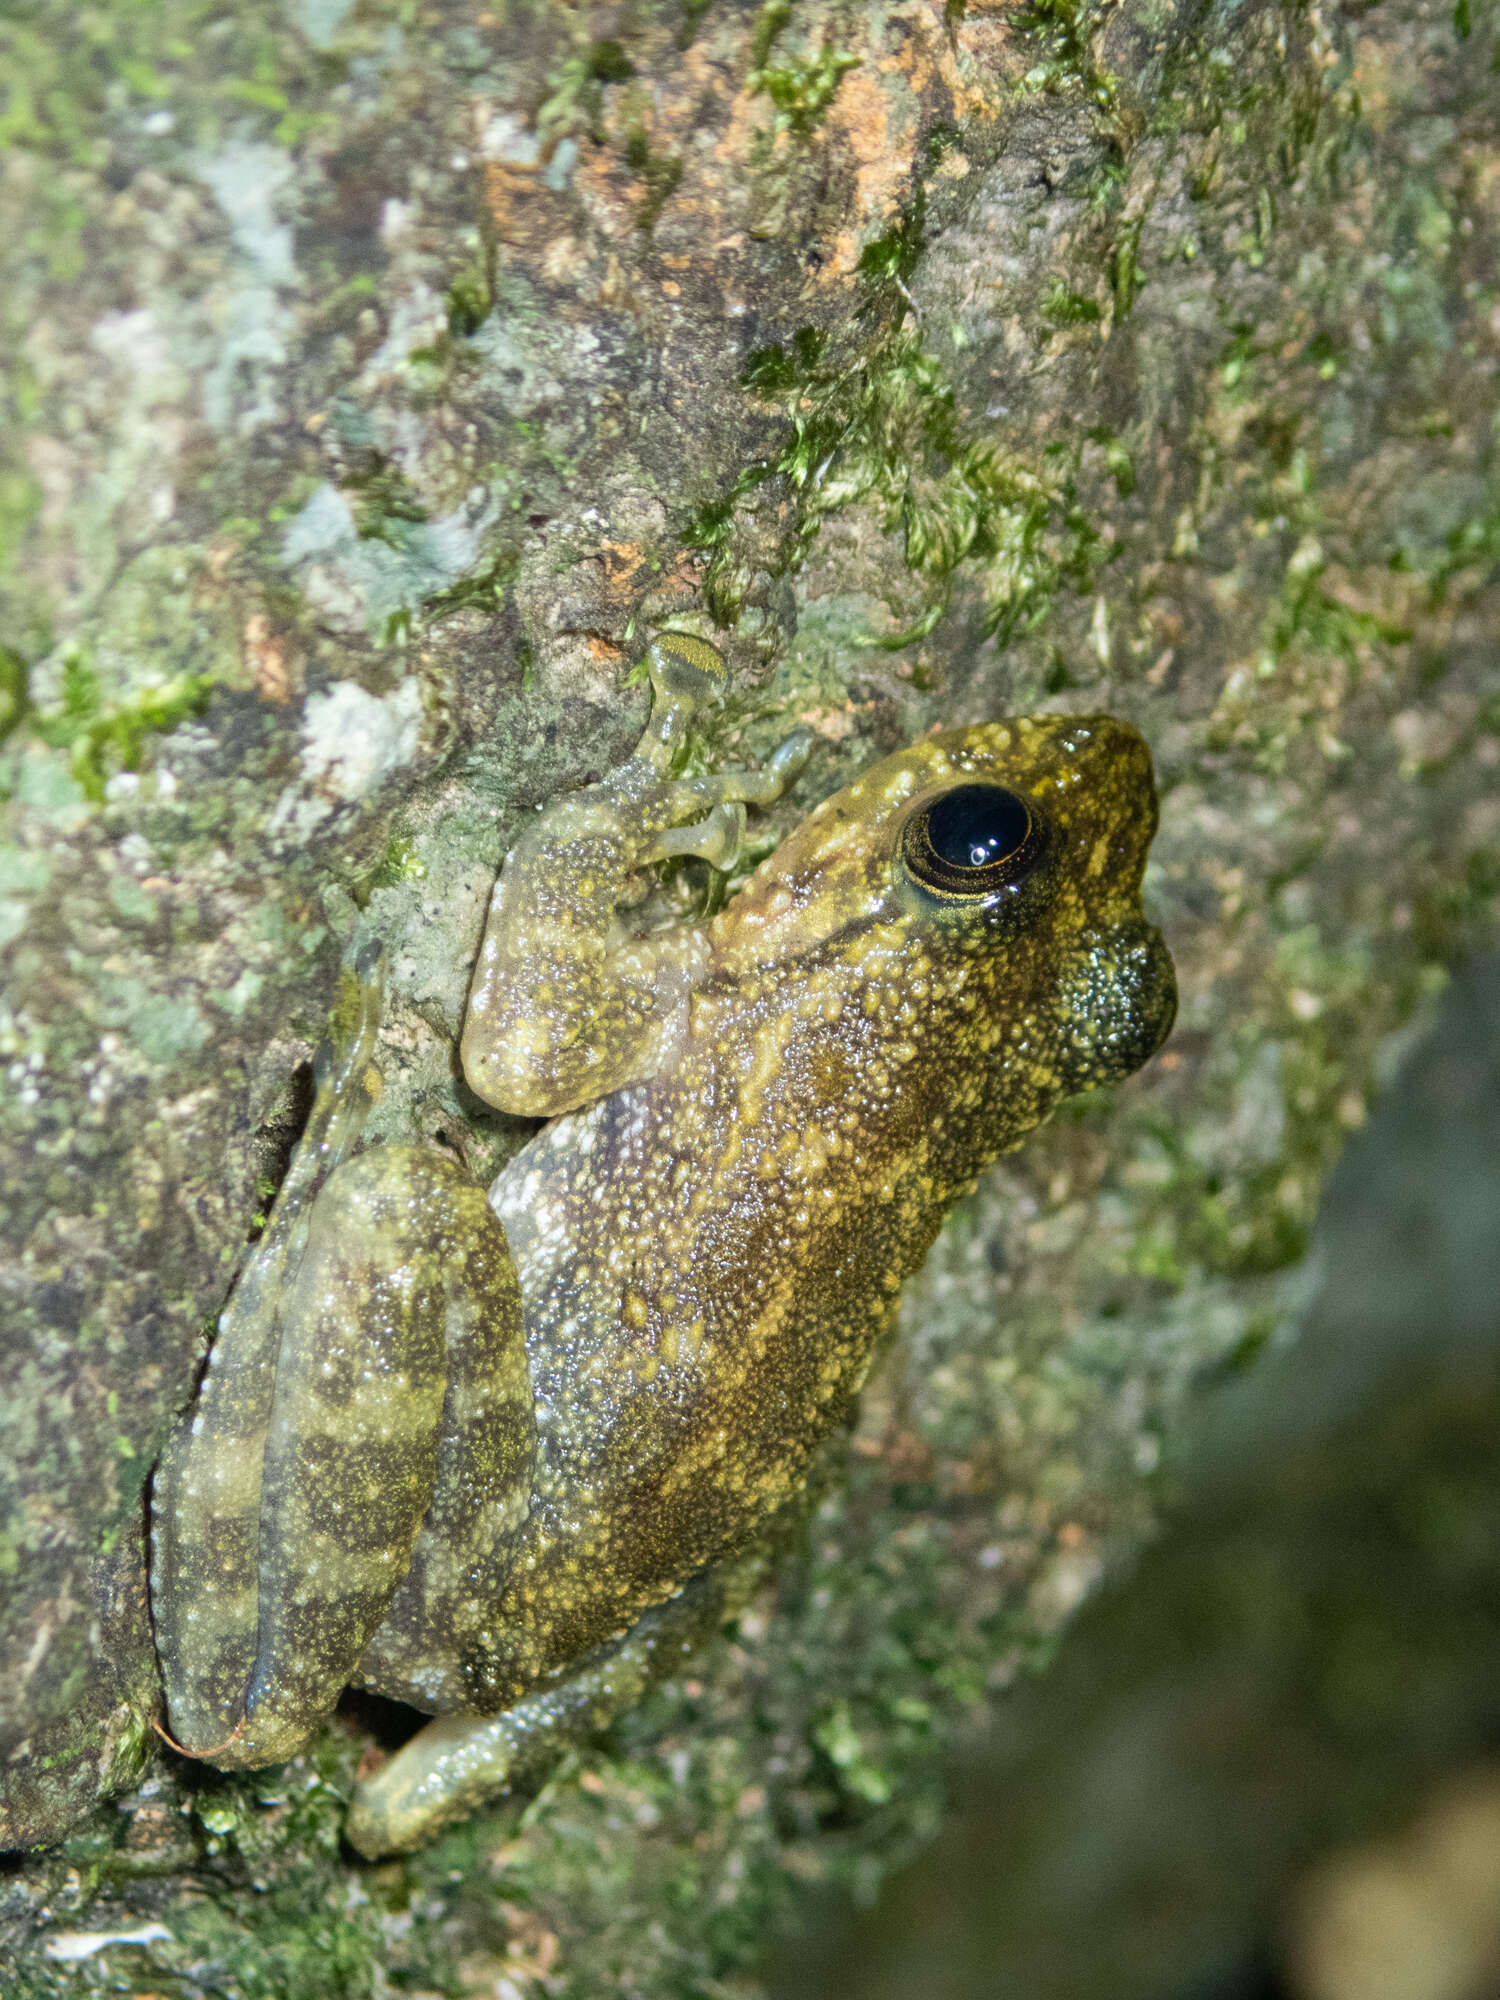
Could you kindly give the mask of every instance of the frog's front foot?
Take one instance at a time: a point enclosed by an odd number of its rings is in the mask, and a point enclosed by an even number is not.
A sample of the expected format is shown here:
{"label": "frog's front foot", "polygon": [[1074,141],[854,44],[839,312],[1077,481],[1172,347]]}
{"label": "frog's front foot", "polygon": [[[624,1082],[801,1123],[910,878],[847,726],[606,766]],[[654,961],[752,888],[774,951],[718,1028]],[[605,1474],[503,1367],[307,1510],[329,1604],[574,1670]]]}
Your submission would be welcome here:
{"label": "frog's front foot", "polygon": [[[707,642],[690,635],[666,633],[652,641],[647,654],[647,668],[655,696],[651,718],[633,759],[608,781],[624,790],[631,767],[643,764],[664,778],[695,711],[724,690],[726,673],[722,656]],[[776,749],[763,772],[732,771],[687,781],[674,788],[687,815],[695,804],[717,807],[720,803],[739,802],[762,806],[774,802],[797,779],[809,759],[814,733],[804,726],[797,729]],[[659,858],[699,850],[678,845],[663,845]]]}
{"label": "frog's front foot", "polygon": [[460,1048],[465,1074],[478,1095],[502,1109],[536,1117],[555,1115],[657,1072],[684,1030],[687,994],[705,972],[707,944],[696,931],[645,937],[624,934],[615,915],[636,872],[657,862],[689,854],[728,870],[739,852],[749,805],[770,805],[795,780],[811,753],[811,731],[794,731],[759,772],[736,770],[675,779],[669,775],[693,715],[725,684],[724,662],[714,647],[692,635],[664,634],[652,642],[646,659],[654,697],[650,719],[635,752],[601,783],[557,802],[515,843],[497,883],[472,985]]}
{"label": "frog's front foot", "polygon": [[[672,816],[642,859],[653,862],[689,854],[725,871],[734,864],[744,834],[747,805],[766,806],[780,797],[806,767],[814,739],[812,730],[802,725],[778,746],[762,772],[735,770],[663,784],[659,810]],[[695,709],[716,684],[701,656],[711,653],[721,682],[724,666],[716,651],[704,642],[670,634],[654,640],[647,657],[656,698],[651,719],[635,759],[665,773]]]}

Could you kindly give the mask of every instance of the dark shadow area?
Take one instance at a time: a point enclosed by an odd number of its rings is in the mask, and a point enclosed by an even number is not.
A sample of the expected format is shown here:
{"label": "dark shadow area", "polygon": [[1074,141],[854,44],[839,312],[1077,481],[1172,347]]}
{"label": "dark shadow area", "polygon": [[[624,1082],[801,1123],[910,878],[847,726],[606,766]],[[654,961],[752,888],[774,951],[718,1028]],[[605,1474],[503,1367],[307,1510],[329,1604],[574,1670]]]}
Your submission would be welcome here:
{"label": "dark shadow area", "polygon": [[381,1696],[364,1689],[349,1687],[341,1694],[335,1713],[339,1720],[370,1740],[373,1745],[388,1755],[400,1749],[430,1720],[430,1716],[404,1703]]}
{"label": "dark shadow area", "polygon": [[1279,1963],[1288,1896],[1314,1861],[1411,1818],[1432,1786],[1500,1743],[1500,958],[1486,957],[1453,982],[1436,1024],[1330,1183],[1314,1247],[1321,1284],[1298,1343],[1205,1395],[1163,1537],[1076,1620],[1048,1679],[1024,1687],[955,1782],[954,1810],[940,1839],[863,1920],[825,1906],[780,1957],[775,1993],[840,2000],[1267,2000],[1306,1993]]}

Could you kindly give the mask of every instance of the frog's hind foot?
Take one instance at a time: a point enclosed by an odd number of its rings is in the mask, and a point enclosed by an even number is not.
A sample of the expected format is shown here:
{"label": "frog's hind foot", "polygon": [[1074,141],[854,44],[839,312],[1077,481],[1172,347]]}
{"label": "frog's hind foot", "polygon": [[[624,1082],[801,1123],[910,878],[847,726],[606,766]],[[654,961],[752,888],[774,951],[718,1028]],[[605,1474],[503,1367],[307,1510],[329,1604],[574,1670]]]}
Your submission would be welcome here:
{"label": "frog's hind foot", "polygon": [[454,1713],[436,1717],[372,1776],[357,1786],[346,1822],[345,1837],[358,1852],[372,1859],[417,1848],[448,1824],[501,1795],[534,1789],[549,1778],[559,1759],[639,1701],[650,1688],[683,1667],[699,1646],[749,1599],[763,1570],[764,1551],[755,1548],[695,1575],[674,1597],[644,1613],[629,1633],[498,1715]]}

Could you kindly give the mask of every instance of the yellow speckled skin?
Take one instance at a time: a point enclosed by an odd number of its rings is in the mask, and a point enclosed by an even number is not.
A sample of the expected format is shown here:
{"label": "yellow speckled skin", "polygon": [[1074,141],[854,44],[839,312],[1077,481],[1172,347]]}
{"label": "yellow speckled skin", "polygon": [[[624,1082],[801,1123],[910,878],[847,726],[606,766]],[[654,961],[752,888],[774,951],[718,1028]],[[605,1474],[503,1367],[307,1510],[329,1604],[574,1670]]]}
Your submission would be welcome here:
{"label": "yellow speckled skin", "polygon": [[[709,926],[631,938],[614,915],[629,875],[668,852],[732,853],[747,801],[772,799],[806,752],[794,738],[766,773],[672,782],[665,774],[690,712],[723,670],[704,642],[665,637],[651,649],[657,700],[643,746],[611,779],[549,809],[506,860],[475,975],[462,1051],[472,1085],[504,1108],[557,1115],[499,1176],[482,1216],[452,1167],[418,1148],[386,1148],[289,1187],[267,1235],[306,1239],[240,1282],[198,1407],[158,1475],[153,1589],[171,1725],[189,1749],[222,1763],[286,1756],[350,1677],[440,1715],[356,1800],[349,1835],[369,1853],[409,1846],[507,1780],[526,1747],[599,1720],[682,1654],[690,1599],[721,1610],[713,1585],[800,1490],[815,1452],[860,1386],[883,1326],[954,1199],[1068,1094],[1129,1073],[1161,1043],[1176,1006],[1171,963],[1139,900],[1156,810],[1149,757],[1136,731],[1106,716],[1025,718],[943,733],[889,758],[814,811]],[[925,879],[914,839],[938,800],[972,786],[1003,787],[1029,831],[1012,863],[944,887]],[[327,1475],[354,1478],[363,1537],[329,1565]],[[369,1401],[326,1382],[326,1354],[367,1324]],[[359,1058],[319,1096],[325,1126],[351,1119]],[[456,1330],[456,1369],[435,1360],[443,1321]]]}

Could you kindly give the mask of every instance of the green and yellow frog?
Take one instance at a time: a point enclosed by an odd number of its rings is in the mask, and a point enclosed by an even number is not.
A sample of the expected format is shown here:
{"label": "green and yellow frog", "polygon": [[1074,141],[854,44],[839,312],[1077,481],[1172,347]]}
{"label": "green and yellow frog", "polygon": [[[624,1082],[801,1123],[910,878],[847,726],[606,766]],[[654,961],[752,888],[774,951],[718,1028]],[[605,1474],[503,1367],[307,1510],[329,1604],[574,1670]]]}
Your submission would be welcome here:
{"label": "green and yellow frog", "polygon": [[315,1107],[274,1211],[226,1309],[200,1392],[157,1469],[151,1595],[171,1733],[188,1752],[223,1767],[264,1765],[295,1753],[352,1681],[436,1718],[355,1793],[347,1833],[369,1855],[407,1849],[639,1695],[725,1607],[766,1524],[797,1500],[819,1447],[848,1412],[899,1297],[956,1198],[1068,1095],[1127,1075],[1158,1048],[1175,1014],[1172,961],[1141,909],[1141,876],[1157,817],[1150,758],[1136,730],[1105,715],[1041,715],[940,732],[879,763],[815,809],[711,921],[637,934],[617,914],[633,877],[671,855],[732,861],[751,805],[774,801],[807,757],[800,732],[758,773],[670,776],[691,715],[723,684],[723,660],[705,640],[669,633],[648,649],[654,708],[639,749],[607,778],[542,812],[508,855],[494,892],[461,1040],[466,1078],[494,1106],[549,1120],[484,1193],[441,1149],[400,1145],[350,1150],[377,1082],[378,953],[355,961],[321,1065]]}

